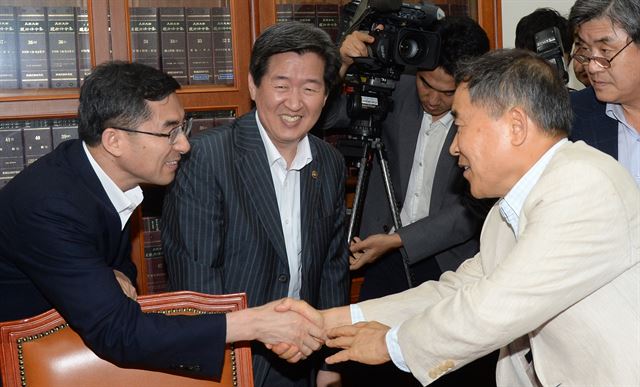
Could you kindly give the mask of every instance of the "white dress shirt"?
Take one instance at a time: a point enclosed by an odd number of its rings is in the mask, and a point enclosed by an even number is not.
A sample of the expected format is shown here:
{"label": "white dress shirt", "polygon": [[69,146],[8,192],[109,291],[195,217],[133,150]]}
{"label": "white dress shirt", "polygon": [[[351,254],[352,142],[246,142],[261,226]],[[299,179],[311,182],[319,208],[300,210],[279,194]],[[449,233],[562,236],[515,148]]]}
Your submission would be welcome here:
{"label": "white dress shirt", "polygon": [[447,112],[444,116],[434,122],[433,123],[431,114],[424,112],[420,131],[418,136],[411,170],[405,198],[400,215],[402,225],[408,225],[428,216],[432,190],[437,163],[444,143],[453,121],[453,117],[451,112]]}
{"label": "white dress shirt", "polygon": [[121,230],[124,229],[126,223],[135,209],[143,200],[143,193],[140,187],[138,186],[124,192],[120,189],[110,177],[103,170],[92,156],[87,147],[86,143],[83,142],[83,148],[91,165],[108,197],[110,201],[119,215],[121,222]]}
{"label": "white dress shirt", "polygon": [[256,119],[261,137],[264,144],[276,195],[282,227],[289,267],[290,280],[287,296],[299,299],[301,286],[301,256],[302,252],[301,237],[300,180],[300,170],[313,160],[307,135],[298,143],[296,155],[289,168],[287,168],[287,163],[268,136],[256,112]]}

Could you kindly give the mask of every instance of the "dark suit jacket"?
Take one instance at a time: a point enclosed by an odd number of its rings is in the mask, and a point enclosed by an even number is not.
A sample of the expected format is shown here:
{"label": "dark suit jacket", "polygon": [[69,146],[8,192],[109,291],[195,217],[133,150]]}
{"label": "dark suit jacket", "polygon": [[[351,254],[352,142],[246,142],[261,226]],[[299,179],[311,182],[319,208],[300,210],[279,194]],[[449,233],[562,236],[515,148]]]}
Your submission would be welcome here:
{"label": "dark suit jacket", "polygon": [[[163,210],[163,241],[171,287],[210,293],[247,292],[249,306],[259,305],[287,296],[289,280],[288,262],[275,192],[264,146],[252,111],[227,126],[206,131],[191,140],[192,149],[185,159],[173,184],[166,195]],[[348,298],[349,283],[345,228],[344,184],[346,175],[343,158],[335,149],[313,136],[309,136],[313,161],[301,170],[302,286],[300,296],[314,307],[322,309],[345,304]],[[260,344],[254,347],[254,377],[257,386],[261,386],[270,366],[286,366],[286,362],[273,358]],[[291,369],[292,376],[305,367],[295,364]]]}
{"label": "dark suit jacket", "polygon": [[[429,216],[409,225],[402,227],[398,232],[403,241],[402,254],[407,258],[416,277],[421,277],[419,271],[421,266],[417,264],[424,260],[435,258],[441,271],[454,270],[465,260],[473,256],[478,250],[477,236],[489,206],[470,197],[468,185],[462,175],[462,171],[457,165],[457,158],[449,155],[449,149],[457,128],[453,126],[450,130],[440,153],[434,179],[429,211]],[[395,106],[382,124],[382,140],[385,146],[396,201],[401,209],[405,198],[411,171],[416,144],[424,112],[417,94],[414,75],[401,75],[392,96]],[[363,239],[369,235],[389,232],[394,225],[385,193],[379,163],[374,162],[363,209],[361,229],[359,234]],[[329,113],[326,118],[327,122],[345,126],[346,113],[343,107],[347,104],[340,101],[340,106],[332,105],[333,114]],[[368,273],[364,273],[366,283]]]}
{"label": "dark suit jacket", "polygon": [[191,375],[212,377],[220,374],[223,358],[226,324],[224,316],[214,315],[194,318],[186,316],[171,317],[155,314],[143,314],[138,304],[125,296],[114,276],[113,269],[125,272],[135,284],[135,268],[130,259],[129,226],[121,231],[120,219],[90,165],[79,140],[73,140],[64,143],[19,174],[0,191],[0,318],[0,322],[28,317],[55,307],[98,356],[122,365],[180,371]]}
{"label": "dark suit jacket", "polygon": [[618,158],[618,122],[606,115],[605,111],[606,107],[606,103],[598,101],[593,88],[589,87],[580,91],[570,93],[572,106],[574,115],[570,138],[573,141],[577,141],[582,140],[588,144],[610,155],[616,159]]}

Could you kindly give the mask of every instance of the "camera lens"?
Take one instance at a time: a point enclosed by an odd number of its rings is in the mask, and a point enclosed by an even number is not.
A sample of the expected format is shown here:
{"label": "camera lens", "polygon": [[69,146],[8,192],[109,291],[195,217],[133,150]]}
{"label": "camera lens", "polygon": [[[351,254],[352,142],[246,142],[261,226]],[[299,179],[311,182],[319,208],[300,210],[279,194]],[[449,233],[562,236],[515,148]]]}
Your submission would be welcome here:
{"label": "camera lens", "polygon": [[421,48],[418,42],[410,37],[406,37],[398,45],[399,54],[402,59],[409,62],[420,54]]}

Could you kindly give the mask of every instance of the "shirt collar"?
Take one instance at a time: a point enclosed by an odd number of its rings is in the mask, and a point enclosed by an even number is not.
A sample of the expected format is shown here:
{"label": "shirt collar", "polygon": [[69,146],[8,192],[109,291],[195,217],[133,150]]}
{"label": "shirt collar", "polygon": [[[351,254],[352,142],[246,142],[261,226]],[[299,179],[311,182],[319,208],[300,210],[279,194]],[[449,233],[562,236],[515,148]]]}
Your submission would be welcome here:
{"label": "shirt collar", "polygon": [[[256,110],[255,115],[260,135],[264,144],[268,161],[270,167],[276,163],[286,170],[286,162],[278,150],[269,137],[259,118],[257,111]],[[305,137],[299,141],[295,157],[291,164],[290,170],[300,170],[313,160],[308,135],[305,135]]]}
{"label": "shirt collar", "polygon": [[[450,110],[443,116],[434,122],[432,117],[428,112],[424,112],[425,117],[427,120],[426,134],[429,135],[438,128],[442,128],[449,129],[454,119]],[[438,123],[440,125],[433,125]]]}
{"label": "shirt collar", "polygon": [[519,217],[525,200],[539,179],[546,167],[561,145],[568,141],[565,137],[555,144],[525,173],[505,196],[498,203],[501,215],[510,226],[517,238],[519,230]]}
{"label": "shirt collar", "polygon": [[98,164],[89,151],[85,142],[83,141],[83,148],[91,165],[108,197],[111,203],[120,217],[121,221],[121,229],[123,229],[129,218],[135,209],[143,200],[143,193],[139,185],[125,192],[123,192]]}
{"label": "shirt collar", "polygon": [[634,137],[638,137],[638,132],[630,125],[626,119],[622,106],[620,104],[610,103],[606,103],[605,114],[609,117],[619,122],[626,131],[630,133]]}

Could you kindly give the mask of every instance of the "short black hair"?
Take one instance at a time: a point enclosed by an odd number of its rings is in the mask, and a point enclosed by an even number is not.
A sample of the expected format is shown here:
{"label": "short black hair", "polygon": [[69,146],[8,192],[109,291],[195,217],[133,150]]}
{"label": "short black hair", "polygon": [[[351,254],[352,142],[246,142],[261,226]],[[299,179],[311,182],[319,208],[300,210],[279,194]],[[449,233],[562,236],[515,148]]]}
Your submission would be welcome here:
{"label": "short black hair", "polygon": [[465,59],[479,56],[489,51],[490,47],[489,39],[486,33],[476,21],[466,16],[448,16],[435,22],[430,29],[440,35],[441,45],[438,66],[443,68],[448,75],[455,76],[460,61]]}
{"label": "short black hair", "polygon": [[324,61],[325,66],[324,71],[325,94],[329,92],[338,82],[338,73],[341,63],[338,48],[325,31],[310,24],[294,21],[275,24],[267,28],[256,40],[252,51],[249,70],[255,85],[259,86],[263,76],[267,71],[270,57],[277,54],[289,52],[294,52],[300,54],[311,52],[318,54]]}
{"label": "short black hair", "polygon": [[109,127],[116,126],[134,128],[150,118],[150,112],[146,101],[158,101],[163,99],[180,88],[180,84],[171,76],[152,67],[136,62],[132,63],[121,61],[110,61],[97,66],[86,78],[80,90],[80,95],[78,111],[79,129],[79,137],[89,145],[95,145],[100,143],[103,130]]}
{"label": "short black hair", "polygon": [[560,33],[564,52],[570,52],[573,44],[574,35],[570,29],[568,20],[552,8],[538,8],[533,12],[521,18],[516,27],[515,48],[525,49],[536,52],[535,34],[548,28],[557,27]]}

